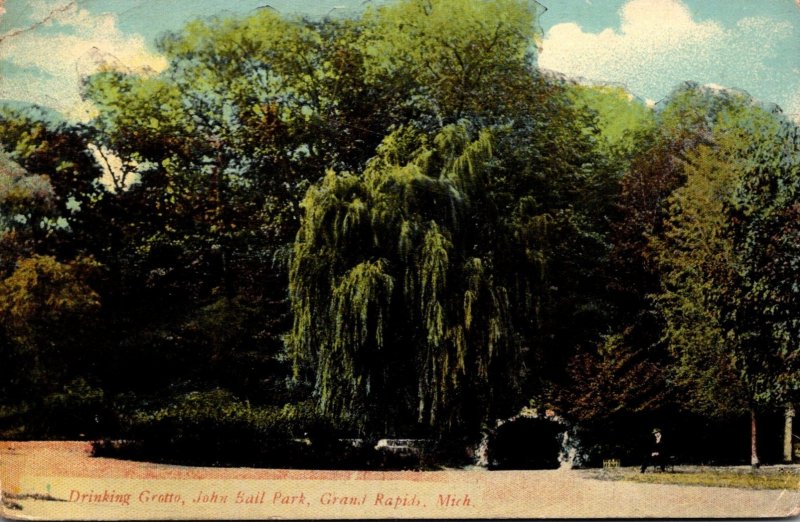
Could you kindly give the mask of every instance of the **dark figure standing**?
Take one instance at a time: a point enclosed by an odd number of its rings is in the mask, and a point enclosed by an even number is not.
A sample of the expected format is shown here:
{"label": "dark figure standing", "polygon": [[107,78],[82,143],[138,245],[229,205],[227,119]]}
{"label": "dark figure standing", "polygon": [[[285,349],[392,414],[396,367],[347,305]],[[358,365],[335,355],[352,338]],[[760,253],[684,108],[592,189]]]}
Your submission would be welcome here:
{"label": "dark figure standing", "polygon": [[649,465],[660,467],[661,471],[665,471],[665,462],[666,456],[664,450],[664,446],[662,433],[660,429],[653,429],[653,437],[654,437],[650,452],[647,455],[641,466],[641,473],[644,473]]}

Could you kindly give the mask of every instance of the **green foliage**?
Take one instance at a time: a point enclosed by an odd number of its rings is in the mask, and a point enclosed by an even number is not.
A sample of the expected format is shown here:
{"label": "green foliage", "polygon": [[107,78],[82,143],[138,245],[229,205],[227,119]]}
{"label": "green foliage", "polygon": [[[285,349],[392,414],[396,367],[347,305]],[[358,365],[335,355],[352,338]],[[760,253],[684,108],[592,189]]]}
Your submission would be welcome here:
{"label": "green foliage", "polygon": [[288,403],[282,406],[266,407],[254,406],[223,389],[212,389],[172,397],[163,407],[135,410],[123,420],[123,441],[102,441],[93,444],[93,454],[98,456],[199,465],[230,466],[256,466],[274,468],[327,469],[417,469],[424,464],[419,456],[403,456],[381,453],[368,443],[361,444],[342,437],[316,410],[311,403]]}
{"label": "green foliage", "polygon": [[[16,174],[18,188],[27,187],[13,196],[26,198],[29,209],[17,214],[25,218],[25,222],[20,224],[20,217],[16,218],[14,245],[18,252],[8,254],[12,258],[17,255],[44,254],[53,249],[65,251],[72,255],[83,245],[86,238],[82,233],[85,228],[90,227],[93,216],[90,207],[101,192],[97,181],[102,173],[88,147],[84,130],[77,126],[69,125],[49,114],[35,108],[15,109],[0,106],[0,149],[4,150],[8,159],[0,162],[5,165],[9,160],[19,165],[26,175]],[[4,198],[5,190],[0,188],[0,198]],[[5,213],[7,209],[2,207],[0,213]],[[0,184],[5,185],[10,181],[4,180]],[[9,237],[2,242],[10,242]]]}
{"label": "green foliage", "polygon": [[635,152],[636,144],[635,137],[656,129],[655,113],[632,95],[620,87],[576,85],[570,89],[570,94],[578,108],[578,112],[592,112],[596,114],[600,131],[601,147],[605,154],[621,154],[623,159]]}
{"label": "green foliage", "polygon": [[193,432],[209,427],[215,423],[225,424],[238,422],[252,426],[256,430],[272,433],[278,436],[292,436],[286,421],[298,418],[298,409],[292,405],[282,408],[253,408],[248,403],[239,401],[227,390],[215,389],[210,391],[192,392],[176,397],[167,406],[150,411],[137,411],[132,414],[129,421],[134,430],[139,427],[164,423],[173,423],[180,431]]}
{"label": "green foliage", "polygon": [[87,285],[86,280],[91,272],[99,267],[90,259],[78,259],[65,265],[48,256],[36,256],[19,262],[17,268],[11,276],[0,282],[0,293],[1,298],[0,313],[4,325],[19,344],[27,348],[34,348],[38,330],[51,328],[64,329],[69,321],[77,318],[99,306],[98,295]]}
{"label": "green foliage", "polygon": [[491,268],[493,261],[470,249],[469,240],[476,233],[468,219],[472,194],[480,189],[491,152],[490,135],[485,133],[470,141],[465,127],[446,128],[431,141],[407,128],[390,135],[362,177],[330,172],[319,186],[311,188],[303,203],[306,213],[295,247],[289,283],[295,320],[288,344],[300,373],[304,363],[313,369],[320,409],[368,431],[391,421],[393,430],[414,422],[447,431],[471,417],[471,422],[484,422],[491,404],[483,403],[481,411],[463,398],[485,396],[517,358],[508,305],[508,290],[494,282]]}
{"label": "green foliage", "polygon": [[742,158],[741,174],[733,188],[727,230],[735,244],[737,275],[741,289],[741,298],[734,302],[727,295],[721,306],[725,328],[741,332],[743,356],[737,359],[737,368],[748,382],[757,401],[772,404],[795,398],[800,385],[797,338],[800,333],[797,311],[799,303],[796,270],[799,263],[797,214],[800,203],[800,143],[797,125],[775,117],[751,118],[737,136],[750,136],[753,141],[735,140],[736,134],[726,133],[725,139],[730,139],[733,157]]}
{"label": "green foliage", "polygon": [[[47,201],[53,197],[52,189],[47,178],[43,176],[29,174],[6,154],[2,153],[0,157],[0,199],[4,208],[3,216],[6,221],[28,222],[31,216],[24,213],[31,207],[35,207],[37,199]],[[10,224],[6,222],[3,227],[5,231]]]}
{"label": "green foliage", "polygon": [[8,270],[10,262],[17,256],[33,250],[36,246],[36,238],[47,234],[48,219],[52,214],[54,194],[49,179],[45,176],[29,174],[6,154],[0,151],[0,244],[4,253],[4,271]]}
{"label": "green foliage", "polygon": [[287,457],[296,456],[286,452],[297,450],[293,437],[301,437],[310,419],[308,414],[304,415],[302,405],[269,408],[255,407],[238,399],[227,390],[212,389],[204,392],[192,392],[174,397],[162,407],[153,409],[142,409],[127,413],[122,429],[123,437],[130,442],[97,444],[94,454],[172,462],[186,462],[208,465],[230,465],[257,464],[279,466],[284,463],[280,453],[285,452]]}
{"label": "green foliage", "polygon": [[[143,458],[207,459],[207,463],[245,463],[326,465],[337,452],[353,463],[386,464],[372,452],[341,444],[340,435],[439,437],[448,441],[473,442],[481,428],[517,412],[529,400],[554,406],[586,427],[610,427],[616,435],[677,405],[727,422],[751,407],[766,409],[798,395],[800,323],[800,172],[798,128],[740,93],[685,84],[652,110],[618,88],[580,85],[539,72],[535,68],[536,9],[524,0],[406,0],[368,9],[361,18],[320,21],[282,18],[271,10],[196,21],[157,42],[170,64],[161,74],[103,70],[85,81],[84,95],[98,110],[89,126],[70,126],[34,109],[0,109],[0,363],[15,374],[1,382],[3,431],[21,436],[108,432],[141,440],[126,448],[98,449]],[[107,407],[130,418],[115,428]],[[298,442],[309,429],[325,443]],[[51,431],[41,421],[65,411]],[[93,429],[72,430],[68,418]]]}
{"label": "green foliage", "polygon": [[80,364],[94,355],[86,347],[92,346],[92,325],[101,303],[98,295],[89,284],[100,267],[93,260],[82,257],[64,264],[49,256],[35,256],[18,261],[16,270],[10,276],[0,281],[0,320],[3,350],[16,367],[18,386],[11,395],[25,395],[35,389],[38,395],[28,398],[33,400],[50,391],[58,390],[63,383],[81,373]]}
{"label": "green foliage", "polygon": [[[392,98],[402,95],[379,85],[367,85],[363,78],[363,49],[357,45],[362,27],[354,22],[317,22],[284,19],[265,8],[245,18],[221,18],[193,22],[180,32],[165,35],[158,44],[169,59],[169,68],[156,76],[134,76],[107,70],[87,80],[84,94],[98,106],[99,114],[94,121],[96,146],[110,158],[118,157],[122,165],[115,173],[113,194],[105,195],[104,212],[112,218],[107,234],[115,240],[103,243],[103,261],[121,274],[113,303],[125,303],[124,309],[114,310],[129,338],[141,334],[136,325],[125,324],[133,309],[139,323],[157,325],[146,330],[161,330],[164,338],[182,338],[177,324],[194,323],[196,311],[212,306],[222,298],[246,303],[250,355],[259,352],[253,343],[266,343],[271,358],[286,327],[285,285],[287,249],[298,228],[298,204],[310,181],[319,179],[328,167],[361,168],[393,121],[385,112],[395,105]],[[150,302],[162,303],[154,316]],[[262,326],[250,320],[261,315]]]}
{"label": "green foliage", "polygon": [[[676,367],[679,380],[690,385],[699,385],[693,397],[710,412],[745,407],[741,395],[726,390],[720,398],[721,384],[731,383],[731,363],[717,351],[729,352],[736,349],[736,337],[727,336],[721,326],[719,304],[721,292],[734,289],[736,284],[733,273],[733,243],[723,233],[724,222],[723,201],[730,189],[730,171],[725,164],[719,162],[704,145],[697,151],[698,156],[688,168],[686,185],[675,192],[672,215],[664,236],[668,246],[658,247],[663,257],[659,259],[663,273],[662,283],[666,291],[658,299],[666,324],[665,334],[669,340],[670,347],[680,364]],[[719,404],[722,398],[733,401],[732,405]],[[699,374],[709,379],[705,382],[698,379]]]}
{"label": "green foliage", "polygon": [[[663,236],[652,240],[662,272],[663,289],[656,299],[665,320],[665,339],[676,358],[675,375],[680,386],[691,390],[689,403],[707,413],[727,414],[731,412],[773,407],[791,396],[786,393],[796,387],[796,348],[781,340],[781,326],[793,324],[793,320],[776,324],[770,311],[780,309],[782,314],[790,313],[791,306],[776,305],[772,297],[785,292],[786,279],[770,279],[770,272],[755,260],[766,260],[767,248],[755,245],[762,241],[777,241],[769,255],[792,260],[791,228],[778,227],[767,233],[760,217],[774,213],[766,222],[772,221],[796,205],[797,162],[796,127],[757,106],[746,96],[735,93],[711,93],[700,90],[696,93],[682,93],[691,102],[706,100],[706,113],[693,119],[704,130],[705,144],[700,144],[687,154],[685,169],[687,183],[676,191],[671,199],[670,216]],[[693,111],[698,111],[697,103],[687,103]],[[745,202],[758,200],[757,209]]]}
{"label": "green foliage", "polygon": [[37,390],[38,395],[29,395],[14,406],[0,406],[0,437],[11,440],[64,439],[73,440],[98,437],[112,428],[114,423],[109,421],[113,416],[103,390],[90,385],[83,379],[79,377],[48,393],[41,389]]}
{"label": "green foliage", "polygon": [[800,489],[800,482],[795,470],[778,467],[769,467],[758,470],[748,470],[744,471],[734,468],[727,467],[723,468],[700,469],[695,471],[675,473],[664,473],[642,474],[631,470],[631,474],[626,473],[620,477],[613,477],[619,479],[652,484],[672,484],[686,486],[724,487],[755,490],[772,490],[791,491]]}
{"label": "green foliage", "polygon": [[368,74],[371,81],[393,85],[401,84],[408,90],[409,102],[417,106],[425,118],[431,118],[440,126],[456,122],[465,117],[491,118],[491,113],[507,114],[529,76],[533,39],[536,34],[535,20],[538,14],[529,2],[518,0],[492,0],[480,2],[464,2],[457,0],[412,0],[380,7],[366,14],[366,41]]}
{"label": "green foliage", "polygon": [[[406,384],[398,409],[409,413],[402,423],[456,425],[459,415],[445,406],[454,396],[462,405],[472,400],[459,391],[466,388],[488,403],[492,393],[511,407],[524,363],[517,358],[521,333],[508,326],[517,321],[529,332],[536,329],[547,255],[541,240],[552,217],[580,244],[600,243],[586,212],[569,209],[585,197],[585,208],[602,214],[604,205],[593,205],[610,186],[594,166],[593,130],[573,110],[562,86],[538,76],[532,68],[531,46],[536,14],[527,2],[499,1],[470,4],[409,2],[375,10],[359,20],[318,23],[283,19],[266,9],[245,18],[199,21],[159,41],[171,65],[156,76],[129,76],[108,70],[88,80],[85,94],[98,105],[96,148],[123,161],[113,196],[106,196],[108,213],[125,212],[102,259],[122,276],[111,302],[128,304],[116,311],[127,343],[154,343],[145,352],[173,345],[172,353],[189,352],[196,341],[201,317],[211,333],[203,343],[221,347],[200,354],[247,350],[266,333],[256,331],[238,348],[241,336],[217,337],[211,315],[195,313],[232,300],[281,303],[283,267],[269,268],[297,227],[297,197],[328,168],[359,173],[382,142],[383,148],[361,176],[329,175],[308,193],[305,219],[291,269],[293,274],[309,274],[303,292],[291,288],[295,338],[292,352],[298,375],[317,362],[312,355],[322,341],[330,341],[331,368],[353,369],[354,379],[337,373],[312,379],[333,410],[353,399],[352,409],[379,409],[380,401],[367,401],[356,393],[402,377],[374,375],[375,353],[394,353],[385,340],[396,338],[387,331],[403,324],[399,294],[419,316],[423,330],[413,336],[431,349],[417,356],[390,355],[382,366],[398,365],[400,375],[419,375],[417,384]],[[491,154],[494,140],[513,161]],[[578,260],[557,276],[569,280]],[[328,299],[322,309],[310,307],[309,300]],[[151,315],[151,301],[162,302],[158,316]],[[505,382],[492,392],[485,379]],[[482,423],[484,413],[476,412],[469,425]],[[260,312],[271,319],[280,304]],[[275,334],[282,323],[270,320],[270,333]],[[552,257],[570,257],[571,245]],[[438,382],[436,392],[419,383]],[[426,62],[407,59],[424,52]],[[130,308],[142,310],[128,323]],[[513,237],[524,238],[524,248],[518,248]],[[391,416],[392,405],[375,418]],[[258,314],[258,306],[246,307],[247,314]],[[135,331],[135,324],[148,324],[144,332]]]}

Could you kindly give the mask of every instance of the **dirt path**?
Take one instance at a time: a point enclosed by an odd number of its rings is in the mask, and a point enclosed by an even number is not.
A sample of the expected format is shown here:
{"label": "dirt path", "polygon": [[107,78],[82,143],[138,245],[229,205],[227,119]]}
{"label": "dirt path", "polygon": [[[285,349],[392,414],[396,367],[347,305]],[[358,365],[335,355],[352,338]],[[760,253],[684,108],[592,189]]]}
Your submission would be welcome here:
{"label": "dirt path", "polygon": [[592,478],[592,471],[531,471],[511,472],[463,471],[423,472],[370,472],[279,470],[239,468],[202,468],[160,465],[90,457],[88,443],[42,442],[16,443],[0,442],[0,466],[6,518],[111,519],[161,518],[382,518],[573,517],[694,518],[784,516],[800,514],[800,491],[750,490],[726,488],[642,484],[623,481],[603,481]]}

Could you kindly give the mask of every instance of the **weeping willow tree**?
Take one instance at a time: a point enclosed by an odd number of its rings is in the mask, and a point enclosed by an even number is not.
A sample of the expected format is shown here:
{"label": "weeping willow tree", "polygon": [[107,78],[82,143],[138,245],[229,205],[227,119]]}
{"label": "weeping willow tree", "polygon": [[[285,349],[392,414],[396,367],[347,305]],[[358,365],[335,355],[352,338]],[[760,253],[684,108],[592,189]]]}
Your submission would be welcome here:
{"label": "weeping willow tree", "polygon": [[435,433],[472,432],[503,408],[515,407],[505,398],[516,396],[522,371],[520,347],[513,325],[510,303],[514,301],[496,268],[498,252],[484,236],[497,231],[493,224],[482,222],[486,178],[492,167],[492,135],[489,131],[472,132],[464,125],[452,125],[431,139],[411,128],[400,129],[386,138],[362,175],[329,172],[321,182],[309,190],[303,202],[305,213],[295,244],[290,272],[290,295],[295,322],[287,340],[297,376],[313,379],[319,411],[365,433]]}

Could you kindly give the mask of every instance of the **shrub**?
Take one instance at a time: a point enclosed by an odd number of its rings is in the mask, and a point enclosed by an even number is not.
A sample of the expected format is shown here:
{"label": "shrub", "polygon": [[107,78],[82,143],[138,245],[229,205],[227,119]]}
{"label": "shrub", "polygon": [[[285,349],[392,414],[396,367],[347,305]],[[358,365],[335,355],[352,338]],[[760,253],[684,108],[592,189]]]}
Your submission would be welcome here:
{"label": "shrub", "polygon": [[323,469],[420,469],[420,456],[392,455],[375,450],[373,443],[348,439],[326,419],[320,417],[310,403],[288,404],[282,407],[253,407],[247,402],[240,401],[228,391],[217,389],[205,392],[194,392],[178,396],[164,406],[151,410],[136,410],[124,424],[122,440],[105,440],[94,444],[94,455],[188,465]]}
{"label": "shrub", "polygon": [[7,439],[27,440],[34,439],[88,439],[97,437],[113,428],[113,416],[110,411],[102,390],[91,386],[82,379],[77,379],[64,386],[58,391],[14,405],[0,406],[0,437]]}

